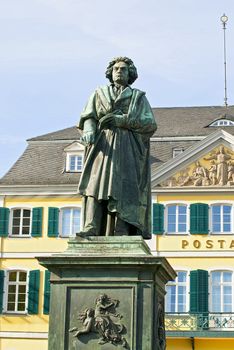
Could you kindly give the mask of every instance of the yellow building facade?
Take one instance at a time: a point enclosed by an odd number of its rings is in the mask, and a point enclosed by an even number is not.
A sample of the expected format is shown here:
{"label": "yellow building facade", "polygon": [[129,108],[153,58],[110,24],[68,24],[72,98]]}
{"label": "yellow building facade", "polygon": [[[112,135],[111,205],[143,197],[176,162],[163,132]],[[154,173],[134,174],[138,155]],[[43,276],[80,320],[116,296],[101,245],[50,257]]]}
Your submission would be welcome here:
{"label": "yellow building facade", "polygon": [[[157,117],[159,131],[151,139],[152,172],[152,238],[148,243],[154,255],[166,257],[178,275],[176,280],[168,283],[165,304],[166,315],[165,320],[168,350],[230,350],[234,348],[234,179],[232,164],[234,160],[234,141],[232,127],[205,130],[198,134],[198,128],[189,136],[187,128],[183,134],[175,136],[183,123],[180,119],[193,111],[159,109],[154,111]],[[77,140],[81,137],[74,127],[29,140],[28,148],[8,173],[0,180],[0,242],[1,246],[0,275],[1,279],[0,290],[1,321],[0,326],[0,350],[47,349],[49,312],[49,274],[38,264],[36,257],[64,251],[67,247],[67,240],[82,227],[82,202],[77,192],[77,186],[82,169],[83,149]],[[220,111],[208,110],[203,111],[206,116],[205,128],[220,116]],[[164,123],[172,117],[175,125],[169,136]]]}

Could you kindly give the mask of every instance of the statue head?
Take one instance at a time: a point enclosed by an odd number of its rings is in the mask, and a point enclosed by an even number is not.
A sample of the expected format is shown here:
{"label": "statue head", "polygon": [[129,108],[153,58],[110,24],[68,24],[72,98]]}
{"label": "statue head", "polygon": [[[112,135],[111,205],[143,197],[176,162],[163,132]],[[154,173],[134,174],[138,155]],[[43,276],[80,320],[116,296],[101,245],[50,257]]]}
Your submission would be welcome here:
{"label": "statue head", "polygon": [[116,83],[122,85],[131,85],[137,78],[138,77],[137,70],[132,60],[126,57],[118,57],[116,58],[115,58],[110,62],[108,66],[105,74],[107,79],[112,83]]}

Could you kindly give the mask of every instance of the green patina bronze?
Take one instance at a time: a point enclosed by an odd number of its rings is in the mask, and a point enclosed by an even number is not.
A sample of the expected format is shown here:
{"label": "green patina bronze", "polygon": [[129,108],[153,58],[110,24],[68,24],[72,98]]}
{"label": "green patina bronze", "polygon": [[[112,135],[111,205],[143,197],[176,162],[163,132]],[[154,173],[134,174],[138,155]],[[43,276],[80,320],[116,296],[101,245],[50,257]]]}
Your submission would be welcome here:
{"label": "green patina bronze", "polygon": [[84,197],[84,229],[80,236],[107,235],[141,235],[146,239],[151,238],[151,199],[150,182],[149,143],[150,138],[156,129],[156,124],[153,113],[144,92],[129,86],[137,77],[137,71],[132,61],[125,57],[120,57],[111,61],[107,69],[106,76],[110,79],[111,85],[97,88],[90,98],[81,116],[78,127],[83,130],[82,142],[86,145],[86,157],[84,167],[79,186],[79,193]]}
{"label": "green patina bronze", "polygon": [[51,271],[51,290],[49,340],[48,350],[165,350],[164,305],[165,283],[175,277],[175,273],[165,258],[152,256],[148,247],[142,237],[132,237],[90,237],[86,238],[78,237],[69,241],[67,251],[51,256],[38,258],[39,262],[45,267]]}
{"label": "green patina bronze", "polygon": [[129,87],[137,77],[137,71],[132,61],[124,56],[112,61],[107,68],[106,76],[110,79],[111,85],[97,89],[90,98],[80,120],[79,126],[83,131],[82,141],[86,147],[86,160],[78,189],[84,200],[84,229],[74,239],[70,239],[67,250],[63,253],[38,258],[39,262],[51,272],[51,291],[49,337],[49,350],[165,350],[164,306],[165,284],[175,277],[175,273],[165,258],[152,256],[149,248],[143,238],[147,239],[151,237],[151,206],[149,144],[150,137],[156,129],[154,117],[144,92]]}

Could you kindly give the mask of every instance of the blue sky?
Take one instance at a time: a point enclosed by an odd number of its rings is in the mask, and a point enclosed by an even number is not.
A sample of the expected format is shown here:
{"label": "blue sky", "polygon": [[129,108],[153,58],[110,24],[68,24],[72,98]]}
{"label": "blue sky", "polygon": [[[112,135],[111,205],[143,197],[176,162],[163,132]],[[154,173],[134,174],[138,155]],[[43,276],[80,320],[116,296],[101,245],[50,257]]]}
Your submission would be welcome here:
{"label": "blue sky", "polygon": [[233,48],[234,28],[234,0],[228,0],[140,0],[121,0],[115,1],[103,0],[0,0],[0,126],[0,177],[10,168],[27,146],[25,139],[75,125],[90,93],[98,86],[107,83],[104,74],[108,62],[114,57],[123,55],[132,58],[138,69],[139,77],[134,86],[146,91],[152,107],[223,105],[223,34],[220,17],[224,12],[228,15],[227,40],[228,104],[234,105],[234,52]]}

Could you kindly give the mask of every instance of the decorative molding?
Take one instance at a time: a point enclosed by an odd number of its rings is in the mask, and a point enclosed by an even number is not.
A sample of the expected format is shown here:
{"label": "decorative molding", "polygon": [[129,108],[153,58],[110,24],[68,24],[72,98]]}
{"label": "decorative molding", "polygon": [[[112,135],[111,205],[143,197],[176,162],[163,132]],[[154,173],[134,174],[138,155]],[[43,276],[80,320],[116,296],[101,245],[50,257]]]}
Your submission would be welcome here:
{"label": "decorative molding", "polygon": [[209,135],[205,138],[187,149],[182,153],[176,157],[171,159],[157,168],[152,174],[152,187],[156,186],[170,177],[177,172],[194,162],[197,161],[198,157],[201,157],[210,152],[216,147],[223,145],[230,148],[234,151],[234,136],[222,130],[219,130]]}
{"label": "decorative molding", "polygon": [[45,257],[53,255],[51,254],[61,253],[61,251],[56,252],[56,251],[54,252],[1,252],[0,254],[0,258],[16,259],[35,259],[35,257]]}
{"label": "decorative molding", "polygon": [[229,150],[223,146],[219,146],[218,150],[213,150],[212,152],[202,159],[197,160],[195,163],[183,169],[178,173],[173,176],[160,184],[161,187],[176,187],[195,186],[193,187],[202,186],[229,186],[229,187],[234,185],[234,156],[233,152]]}
{"label": "decorative molding", "polygon": [[199,141],[205,139],[208,135],[204,136],[171,136],[153,137],[149,139],[151,140],[149,141],[156,142],[175,141]]}
{"label": "decorative molding", "polygon": [[[0,332],[0,338],[12,338],[29,339],[48,339],[48,333],[46,332]],[[8,316],[7,314],[6,316]]]}
{"label": "decorative molding", "polygon": [[42,185],[0,185],[0,192],[5,195],[18,196],[32,196],[36,195],[47,196],[52,196],[59,195],[57,196],[72,195],[76,195],[77,197],[81,197],[80,196],[77,191],[78,186],[78,182],[77,184],[48,185],[40,186]]}
{"label": "decorative molding", "polygon": [[179,257],[177,258],[196,257],[194,258],[201,257],[205,258],[208,257],[219,257],[219,258],[223,257],[227,258],[228,257],[234,257],[234,251],[221,250],[217,251],[211,250],[213,251],[186,251],[181,250],[177,251],[151,251],[152,255],[160,257],[173,258]]}

